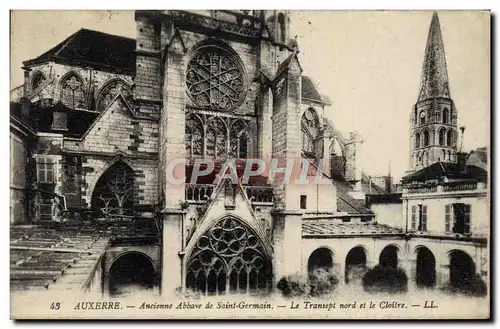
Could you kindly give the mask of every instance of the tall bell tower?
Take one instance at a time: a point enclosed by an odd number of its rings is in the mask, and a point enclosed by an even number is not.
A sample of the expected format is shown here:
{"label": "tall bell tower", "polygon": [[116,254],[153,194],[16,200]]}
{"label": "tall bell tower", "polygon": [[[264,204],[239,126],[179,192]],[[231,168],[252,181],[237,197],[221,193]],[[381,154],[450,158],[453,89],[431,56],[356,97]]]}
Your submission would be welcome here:
{"label": "tall bell tower", "polygon": [[438,161],[445,162],[456,162],[457,142],[457,112],[454,102],[451,97],[447,69],[447,65],[438,14],[435,12],[432,17],[428,35],[423,64],[418,98],[410,114],[410,171],[418,170]]}

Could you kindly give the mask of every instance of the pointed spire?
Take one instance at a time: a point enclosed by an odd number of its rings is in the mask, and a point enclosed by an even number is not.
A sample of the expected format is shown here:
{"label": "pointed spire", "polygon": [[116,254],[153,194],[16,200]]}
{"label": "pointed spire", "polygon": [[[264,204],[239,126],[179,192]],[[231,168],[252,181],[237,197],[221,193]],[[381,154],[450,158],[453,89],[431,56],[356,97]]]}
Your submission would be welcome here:
{"label": "pointed spire", "polygon": [[424,60],[422,68],[421,81],[418,101],[430,98],[439,97],[445,97],[450,98],[446,60],[443,41],[437,12],[434,12],[430,26],[425,52]]}

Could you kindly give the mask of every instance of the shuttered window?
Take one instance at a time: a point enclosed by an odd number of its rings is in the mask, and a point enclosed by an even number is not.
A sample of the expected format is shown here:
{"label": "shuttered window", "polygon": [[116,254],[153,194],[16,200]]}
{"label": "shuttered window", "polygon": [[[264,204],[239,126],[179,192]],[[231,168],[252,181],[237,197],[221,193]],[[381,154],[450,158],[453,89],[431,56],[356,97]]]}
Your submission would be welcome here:
{"label": "shuttered window", "polygon": [[421,210],[422,210],[421,217],[420,230],[423,231],[427,231],[427,207],[426,205],[422,205]]}
{"label": "shuttered window", "polygon": [[451,205],[447,204],[449,205],[445,205],[445,232],[450,232],[451,230]]}
{"label": "shuttered window", "polygon": [[470,233],[470,222],[471,206],[470,204],[466,204],[464,208],[464,233]]}
{"label": "shuttered window", "polygon": [[416,228],[417,213],[416,209],[417,211],[417,206],[412,206],[412,210],[411,225],[411,229],[415,230]]}

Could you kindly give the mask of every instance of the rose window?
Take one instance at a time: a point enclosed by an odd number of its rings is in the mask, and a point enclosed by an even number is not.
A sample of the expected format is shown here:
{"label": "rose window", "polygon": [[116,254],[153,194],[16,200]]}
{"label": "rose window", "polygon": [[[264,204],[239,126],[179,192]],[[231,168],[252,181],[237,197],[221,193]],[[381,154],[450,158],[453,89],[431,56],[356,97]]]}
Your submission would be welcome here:
{"label": "rose window", "polygon": [[189,61],[186,74],[186,79],[187,93],[195,104],[201,107],[217,110],[231,110],[237,107],[243,102],[245,90],[245,86],[244,71],[238,59],[232,54],[221,48],[213,46],[200,49],[193,58]]}

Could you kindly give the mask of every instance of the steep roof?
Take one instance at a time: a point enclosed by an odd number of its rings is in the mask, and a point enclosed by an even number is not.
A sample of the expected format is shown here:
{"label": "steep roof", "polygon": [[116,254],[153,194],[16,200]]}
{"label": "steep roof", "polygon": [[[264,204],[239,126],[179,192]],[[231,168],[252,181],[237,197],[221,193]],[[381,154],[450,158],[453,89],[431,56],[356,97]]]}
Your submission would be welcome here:
{"label": "steep roof", "polygon": [[487,177],[487,171],[474,165],[466,165],[465,170],[461,170],[458,163],[441,162],[439,161],[401,178],[403,183],[416,182],[416,181],[421,182],[434,179],[441,179],[445,177],[456,179],[470,179],[485,180]]}
{"label": "steep roof", "polygon": [[302,78],[302,99],[305,99],[325,104],[325,102],[312,81],[308,76],[303,75]]}
{"label": "steep roof", "polygon": [[483,147],[479,148],[472,150],[469,156],[474,154],[475,156],[476,154],[480,161],[481,161],[485,164],[487,164],[488,158],[487,147]]}
{"label": "steep roof", "polygon": [[82,28],[48,51],[33,59],[23,62],[24,66],[29,66],[50,61],[60,61],[67,62],[71,64],[83,64],[98,68],[116,68],[132,72],[135,71],[135,57],[134,52],[136,43],[135,39],[128,38]]}
{"label": "steep roof", "polygon": [[375,215],[366,207],[363,201],[357,200],[350,196],[348,192],[354,191],[352,187],[346,182],[339,179],[332,179],[332,181],[337,188],[337,212],[345,212],[351,215],[367,216],[371,216]]}
{"label": "steep roof", "polygon": [[450,97],[446,60],[443,42],[438,15],[435,11],[432,18],[429,30],[422,69],[418,101],[438,97]]}

